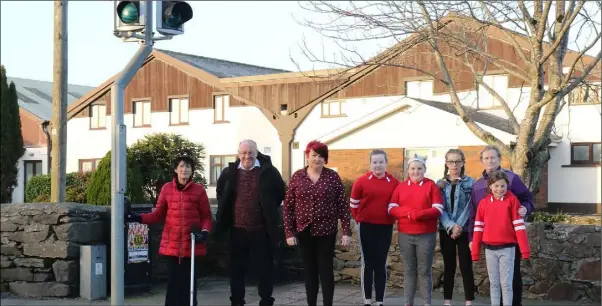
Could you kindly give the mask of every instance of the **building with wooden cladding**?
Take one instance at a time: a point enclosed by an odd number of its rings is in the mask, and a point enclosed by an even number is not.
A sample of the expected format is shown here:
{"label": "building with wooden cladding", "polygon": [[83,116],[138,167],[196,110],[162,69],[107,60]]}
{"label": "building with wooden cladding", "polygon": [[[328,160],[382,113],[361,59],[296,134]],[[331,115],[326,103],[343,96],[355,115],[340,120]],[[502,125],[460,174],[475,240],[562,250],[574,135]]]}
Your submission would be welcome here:
{"label": "building with wooden cladding", "polygon": [[[210,183],[209,196],[215,196],[214,183],[227,162],[234,161],[239,140],[247,138],[257,140],[260,151],[271,156],[273,163],[287,180],[295,170],[304,167],[303,149],[309,140],[318,139],[328,143],[332,151],[329,166],[335,168],[343,178],[353,179],[368,170],[368,152],[373,148],[385,148],[390,154],[390,170],[398,177],[403,177],[406,157],[415,154],[428,155],[427,176],[436,179],[443,175],[443,154],[450,148],[462,148],[468,156],[467,173],[476,178],[482,169],[477,155],[484,143],[469,130],[458,116],[444,85],[417,71],[394,66],[366,65],[347,70],[327,70],[304,72],[291,72],[164,50],[155,49],[125,90],[124,108],[128,145],[147,134],[158,132],[178,133],[206,147],[206,175]],[[600,145],[601,131],[599,69],[593,75],[595,95],[586,95],[581,89],[575,90],[556,122],[556,133],[550,149],[551,158],[543,174],[541,187],[537,197],[537,206],[552,209],[562,207],[566,211],[599,211],[601,199]],[[93,166],[82,170],[82,163],[100,158],[110,150],[110,89],[114,76],[69,106],[68,115],[68,171],[93,170]],[[492,95],[476,86],[472,74],[456,61],[450,60],[448,64],[467,111],[479,126],[507,144],[516,140],[516,132]],[[506,99],[520,121],[526,107],[529,89],[524,80],[495,67],[490,69],[484,81]],[[422,36],[415,35],[386,50],[371,61],[381,63],[407,63],[435,73],[439,70],[430,56],[421,51]],[[517,51],[492,28],[489,34],[488,49],[507,62],[521,64]],[[575,59],[575,54],[568,52],[567,60]]]}

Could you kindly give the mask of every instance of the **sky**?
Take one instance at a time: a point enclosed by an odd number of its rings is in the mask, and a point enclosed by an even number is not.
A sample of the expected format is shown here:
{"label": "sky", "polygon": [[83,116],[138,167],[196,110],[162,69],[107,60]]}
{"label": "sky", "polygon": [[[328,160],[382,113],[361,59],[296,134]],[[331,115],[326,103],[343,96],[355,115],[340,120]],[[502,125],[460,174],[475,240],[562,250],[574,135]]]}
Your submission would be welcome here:
{"label": "sky", "polygon": [[[294,1],[279,2],[187,1],[193,7],[194,18],[185,24],[185,33],[167,41],[157,41],[154,48],[164,49],[244,63],[293,71],[300,71],[291,59],[291,54],[304,70],[328,68],[326,64],[313,65],[300,51],[303,37],[322,52],[322,40],[320,35],[298,23],[307,13]],[[113,35],[113,1],[68,1],[68,80],[70,84],[97,86],[121,70],[135,53],[139,45],[135,42],[124,42]],[[6,67],[8,76],[27,78],[52,82],[53,70],[53,21],[54,13],[52,1],[0,1],[1,25],[0,62]],[[375,53],[378,49],[373,47],[371,52]],[[31,21],[21,22],[26,17]]]}
{"label": "sky", "polygon": [[[330,58],[340,50],[335,44],[309,28],[300,25],[298,20],[306,18],[313,20],[324,20],[322,16],[313,15],[302,9],[297,1],[188,1],[194,12],[194,18],[185,24],[185,33],[167,41],[157,41],[154,48],[164,49],[250,64],[293,71],[300,71],[291,58],[300,64],[302,70],[322,69],[334,66],[322,63],[312,63],[301,53],[303,38],[312,51]],[[124,42],[113,35],[114,1],[68,1],[68,80],[70,84],[97,86],[123,69],[139,47],[137,42]],[[53,25],[54,13],[52,1],[0,1],[0,62],[6,67],[8,76],[48,81],[52,81],[53,71]],[[355,44],[363,58],[368,58],[388,47],[379,42],[368,41]],[[596,54],[600,48],[599,44],[587,54]]]}

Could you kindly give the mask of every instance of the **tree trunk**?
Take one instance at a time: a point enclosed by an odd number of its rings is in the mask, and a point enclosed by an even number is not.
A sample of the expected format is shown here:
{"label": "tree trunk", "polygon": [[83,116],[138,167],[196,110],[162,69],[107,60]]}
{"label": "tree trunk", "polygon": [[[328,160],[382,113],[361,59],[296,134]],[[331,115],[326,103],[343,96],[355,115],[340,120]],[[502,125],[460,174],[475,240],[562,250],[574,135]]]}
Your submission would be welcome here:
{"label": "tree trunk", "polygon": [[[516,174],[520,176],[524,183],[529,189],[533,195],[534,207],[537,209],[542,209],[547,207],[547,203],[537,203],[536,196],[540,191],[540,185],[542,180],[547,180],[547,176],[542,178],[542,174],[550,158],[548,147],[546,144],[539,152],[535,153],[533,157],[529,159],[530,154],[515,154],[512,163],[512,169]],[[542,192],[547,192],[547,190],[543,190]]]}

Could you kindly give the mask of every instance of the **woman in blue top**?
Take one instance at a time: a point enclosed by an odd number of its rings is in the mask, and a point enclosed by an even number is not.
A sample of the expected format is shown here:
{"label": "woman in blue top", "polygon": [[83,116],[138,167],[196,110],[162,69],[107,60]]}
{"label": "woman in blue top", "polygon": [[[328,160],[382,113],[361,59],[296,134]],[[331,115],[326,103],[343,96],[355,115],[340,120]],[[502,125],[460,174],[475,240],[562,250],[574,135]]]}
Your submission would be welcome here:
{"label": "woman in blue top", "polygon": [[460,149],[450,149],[445,156],[445,168],[444,177],[437,182],[441,190],[445,209],[441,215],[439,225],[440,245],[444,263],[444,276],[443,280],[445,305],[450,305],[453,292],[456,267],[456,253],[458,254],[460,268],[462,275],[465,295],[466,305],[470,305],[474,298],[474,281],[468,236],[468,220],[470,208],[471,194],[474,181],[473,179],[465,175],[465,155]]}

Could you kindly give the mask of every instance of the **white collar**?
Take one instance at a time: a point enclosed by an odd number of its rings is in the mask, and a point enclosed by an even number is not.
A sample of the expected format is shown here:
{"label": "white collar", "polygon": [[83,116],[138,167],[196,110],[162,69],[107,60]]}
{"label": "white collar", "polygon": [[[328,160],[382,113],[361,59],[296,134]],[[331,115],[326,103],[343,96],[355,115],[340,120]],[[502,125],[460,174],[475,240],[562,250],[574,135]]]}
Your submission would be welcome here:
{"label": "white collar", "polygon": [[260,163],[257,158],[255,161],[255,163],[251,169],[245,169],[243,168],[241,163],[239,163],[238,168],[239,169],[247,170],[251,170],[256,167],[260,168]]}

